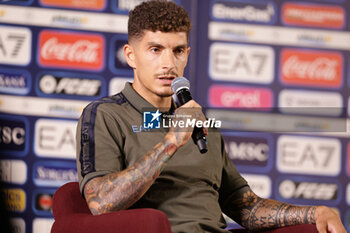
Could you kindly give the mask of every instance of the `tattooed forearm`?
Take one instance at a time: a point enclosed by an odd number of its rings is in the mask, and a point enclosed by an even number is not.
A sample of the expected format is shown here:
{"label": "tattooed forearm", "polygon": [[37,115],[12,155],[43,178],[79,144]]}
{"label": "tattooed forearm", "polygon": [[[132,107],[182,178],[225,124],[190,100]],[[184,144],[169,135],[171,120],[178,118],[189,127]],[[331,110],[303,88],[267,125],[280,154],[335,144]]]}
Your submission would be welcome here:
{"label": "tattooed forearm", "polygon": [[166,163],[178,148],[175,145],[165,140],[158,144],[150,151],[140,159],[132,166],[120,172],[108,174],[102,177],[97,177],[91,180],[85,185],[84,194],[89,207],[91,211],[94,215],[125,209],[129,207],[142,197],[159,175]]}
{"label": "tattooed forearm", "polygon": [[295,206],[273,200],[260,198],[249,189],[251,188],[244,188],[243,191],[238,193],[231,198],[232,202],[226,204],[228,210],[226,212],[236,221],[246,228],[252,231],[273,228],[302,224],[315,224],[315,213],[316,207],[310,206]]}

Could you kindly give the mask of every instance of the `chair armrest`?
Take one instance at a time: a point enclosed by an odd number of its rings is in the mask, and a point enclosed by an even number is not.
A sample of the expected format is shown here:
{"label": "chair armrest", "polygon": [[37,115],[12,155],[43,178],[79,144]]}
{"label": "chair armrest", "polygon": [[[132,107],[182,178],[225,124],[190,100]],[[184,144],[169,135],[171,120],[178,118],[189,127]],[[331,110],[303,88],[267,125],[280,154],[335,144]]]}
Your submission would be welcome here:
{"label": "chair armrest", "polygon": [[90,214],[82,213],[77,213],[69,214],[56,218],[51,230],[51,233],[79,233],[77,232],[86,233],[135,233],[139,232],[146,233],[171,233],[170,224],[167,217],[163,212],[153,209],[132,209],[130,210],[125,210],[94,216]]}
{"label": "chair armrest", "polygon": [[[289,226],[275,229],[267,231],[262,231],[265,233],[318,233],[316,226],[311,224],[300,224],[302,225]],[[230,230],[230,232],[235,233],[246,233],[250,232],[244,229],[233,229],[235,230]]]}

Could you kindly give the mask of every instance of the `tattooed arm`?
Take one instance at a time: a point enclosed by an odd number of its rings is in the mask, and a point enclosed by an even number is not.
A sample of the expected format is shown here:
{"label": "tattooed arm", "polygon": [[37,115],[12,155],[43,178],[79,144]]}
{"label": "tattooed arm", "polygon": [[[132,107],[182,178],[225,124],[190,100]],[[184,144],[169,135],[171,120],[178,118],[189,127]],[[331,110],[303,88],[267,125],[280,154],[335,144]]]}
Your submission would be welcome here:
{"label": "tattooed arm", "polygon": [[165,164],[175,152],[177,147],[166,139],[159,143],[150,151],[130,167],[120,172],[111,173],[104,176],[94,178],[85,185],[84,192],[85,197],[91,212],[95,215],[125,209],[129,207],[142,197],[143,195],[149,188],[161,171]]}
{"label": "tattooed arm", "polygon": [[[92,213],[96,215],[113,211],[122,210],[128,208],[141,198],[150,187],[158,176],[168,161],[179,147],[183,146],[189,139],[192,133],[191,129],[185,131],[178,127],[172,127],[163,140],[143,156],[134,164],[128,168],[122,171],[113,173],[100,177],[93,178],[92,180],[88,181],[84,188],[84,194],[89,207]],[[192,100],[176,110],[176,114],[191,116],[200,115],[201,118],[205,119],[203,114],[199,105]]]}
{"label": "tattooed arm", "polygon": [[285,203],[283,203],[273,200],[260,198],[248,187],[244,187],[233,195],[230,199],[232,201],[225,204],[226,213],[235,220],[235,221],[251,231],[256,231],[264,229],[278,228],[281,227],[302,224],[315,224],[320,233],[333,232],[345,233],[346,232],[338,216],[330,209],[324,206],[296,206]]}

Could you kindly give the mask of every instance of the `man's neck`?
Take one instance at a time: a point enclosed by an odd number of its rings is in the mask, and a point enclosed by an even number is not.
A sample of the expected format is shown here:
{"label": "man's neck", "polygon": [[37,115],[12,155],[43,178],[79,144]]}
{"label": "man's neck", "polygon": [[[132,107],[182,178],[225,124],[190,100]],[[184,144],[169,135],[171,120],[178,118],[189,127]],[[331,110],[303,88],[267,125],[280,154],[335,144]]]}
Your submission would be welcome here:
{"label": "man's neck", "polygon": [[155,107],[158,109],[169,110],[171,107],[171,96],[167,97],[160,97],[156,96],[155,98],[150,98],[144,97],[145,99]]}
{"label": "man's neck", "polygon": [[164,97],[156,95],[152,95],[145,93],[144,93],[136,88],[132,85],[135,91],[147,101],[155,107],[155,108],[164,110],[168,111],[171,107],[172,101],[172,97],[170,96]]}

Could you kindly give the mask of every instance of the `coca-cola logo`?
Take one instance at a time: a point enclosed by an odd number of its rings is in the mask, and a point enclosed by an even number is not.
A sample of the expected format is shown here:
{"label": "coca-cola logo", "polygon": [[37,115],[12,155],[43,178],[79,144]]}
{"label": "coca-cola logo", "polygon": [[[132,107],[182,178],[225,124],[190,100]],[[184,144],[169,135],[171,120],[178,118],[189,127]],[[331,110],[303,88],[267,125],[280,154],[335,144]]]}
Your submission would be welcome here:
{"label": "coca-cola logo", "polygon": [[41,66],[56,67],[78,69],[101,70],[104,65],[104,48],[105,44],[104,39],[101,35],[95,34],[70,33],[66,32],[51,31],[45,30],[47,31],[42,31],[39,37],[39,62]]}
{"label": "coca-cola logo", "polygon": [[282,51],[281,58],[281,75],[282,81],[286,84],[297,85],[318,86],[331,87],[335,88],[340,86],[342,83],[342,77],[343,59],[341,54],[334,52],[324,52],[303,50],[286,49]]}

